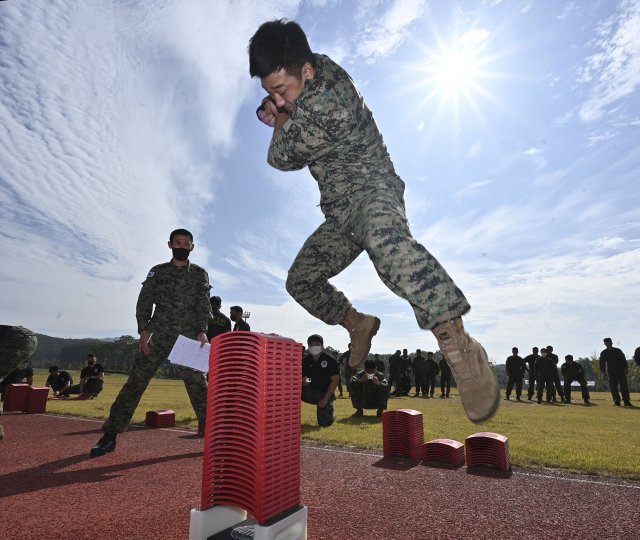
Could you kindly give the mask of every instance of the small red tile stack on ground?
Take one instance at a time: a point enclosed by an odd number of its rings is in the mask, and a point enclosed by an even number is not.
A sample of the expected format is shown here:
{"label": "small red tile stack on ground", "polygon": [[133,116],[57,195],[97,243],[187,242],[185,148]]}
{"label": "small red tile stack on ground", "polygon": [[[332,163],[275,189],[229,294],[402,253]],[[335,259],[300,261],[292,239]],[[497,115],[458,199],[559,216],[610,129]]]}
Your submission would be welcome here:
{"label": "small red tile stack on ground", "polygon": [[422,456],[422,447],[424,439],[423,416],[421,412],[409,409],[399,409],[384,412],[382,417],[383,429],[383,454],[385,458],[394,456],[407,458],[413,460],[420,460]]}

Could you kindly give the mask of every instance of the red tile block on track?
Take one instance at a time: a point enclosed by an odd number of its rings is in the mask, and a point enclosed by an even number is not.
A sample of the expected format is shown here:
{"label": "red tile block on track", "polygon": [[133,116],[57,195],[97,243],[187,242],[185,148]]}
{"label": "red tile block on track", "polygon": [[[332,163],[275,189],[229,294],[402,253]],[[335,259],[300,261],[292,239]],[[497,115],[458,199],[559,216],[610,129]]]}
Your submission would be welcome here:
{"label": "red tile block on track", "polygon": [[29,386],[28,384],[10,384],[5,387],[5,391],[3,395],[3,408],[5,412],[16,411],[22,412],[25,408]]}
{"label": "red tile block on track", "polygon": [[464,465],[465,461],[464,444],[458,441],[447,439],[436,439],[425,443],[422,447],[422,461],[426,463],[434,462],[457,467]]}
{"label": "red tile block on track", "polygon": [[508,438],[499,434],[488,432],[480,432],[469,436],[465,440],[465,447],[467,466],[468,468],[481,467],[488,467],[497,469],[501,471],[508,471],[510,468],[510,459]]}
{"label": "red tile block on track", "polygon": [[201,510],[217,505],[232,505],[246,510],[261,524],[300,504],[300,500],[301,344],[287,338],[250,332],[230,332],[218,336],[212,340],[210,357],[206,428],[204,440]]}
{"label": "red tile block on track", "polygon": [[156,411],[148,411],[145,416],[145,423],[146,427],[161,428],[175,427],[175,412],[171,410],[160,410]]}
{"label": "red tile block on track", "polygon": [[49,387],[29,387],[27,391],[23,412],[28,413],[42,414],[46,412],[46,407],[49,391]]}
{"label": "red tile block on track", "polygon": [[386,411],[382,415],[383,427],[383,453],[384,457],[390,457],[394,456],[407,458],[413,460],[420,460],[422,455],[422,446],[424,442],[424,438],[423,417],[421,412],[409,409],[398,409],[400,410]]}

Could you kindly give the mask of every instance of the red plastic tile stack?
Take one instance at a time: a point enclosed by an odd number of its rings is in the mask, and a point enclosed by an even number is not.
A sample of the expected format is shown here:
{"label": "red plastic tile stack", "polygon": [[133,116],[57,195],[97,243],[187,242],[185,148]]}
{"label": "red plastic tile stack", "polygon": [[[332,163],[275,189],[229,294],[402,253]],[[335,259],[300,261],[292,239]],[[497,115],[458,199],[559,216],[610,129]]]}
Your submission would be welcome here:
{"label": "red plastic tile stack", "polygon": [[160,410],[156,411],[148,411],[145,416],[145,425],[149,427],[160,428],[167,428],[175,426],[175,412],[171,410]]}
{"label": "red plastic tile stack", "polygon": [[23,411],[25,408],[28,395],[28,391],[30,387],[28,384],[10,384],[5,387],[5,391],[3,397],[4,402],[3,405],[4,412],[17,411]]}
{"label": "red plastic tile stack", "polygon": [[214,338],[211,346],[206,428],[204,445],[201,510],[217,505],[229,505],[245,509],[261,524],[300,504],[301,345],[291,339],[251,332],[229,332]]}
{"label": "red plastic tile stack", "polygon": [[492,467],[504,471],[508,471],[510,467],[510,459],[508,438],[499,434],[488,432],[480,432],[467,437],[465,441],[466,459],[468,468],[479,467]]}
{"label": "red plastic tile stack", "polygon": [[464,465],[465,461],[465,451],[463,443],[449,439],[436,439],[425,443],[422,447],[422,462],[435,462],[458,467]]}
{"label": "red plastic tile stack", "polygon": [[382,416],[383,430],[383,454],[385,458],[393,456],[404,457],[413,460],[420,460],[422,456],[422,447],[424,441],[423,417],[421,412],[409,409],[400,409],[391,411],[385,411]]}
{"label": "red plastic tile stack", "polygon": [[46,412],[46,407],[49,391],[49,387],[28,387],[26,399],[24,406],[23,412],[28,413],[36,413],[41,414]]}

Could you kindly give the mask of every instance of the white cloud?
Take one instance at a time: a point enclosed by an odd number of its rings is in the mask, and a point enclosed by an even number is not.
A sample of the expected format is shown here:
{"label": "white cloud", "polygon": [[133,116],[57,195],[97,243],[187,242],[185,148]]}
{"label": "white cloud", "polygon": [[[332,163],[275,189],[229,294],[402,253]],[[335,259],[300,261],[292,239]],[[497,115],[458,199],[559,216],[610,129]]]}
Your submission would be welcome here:
{"label": "white cloud", "polygon": [[534,156],[539,154],[543,151],[542,150],[541,148],[532,147],[523,152],[528,156]]}
{"label": "white cloud", "polygon": [[[363,57],[369,61],[373,61],[377,58],[386,56],[402,43],[409,36],[408,27],[422,16],[427,4],[425,0],[397,0],[378,18],[370,16],[367,10],[368,20],[362,29],[358,34],[357,39],[356,54]],[[361,6],[366,6],[368,11],[372,6],[365,1]]]}
{"label": "white cloud", "polygon": [[483,145],[481,140],[477,140],[470,146],[467,152],[467,157],[470,159],[480,156],[483,150]]}
{"label": "white cloud", "polygon": [[[36,2],[3,4],[0,24],[3,32],[0,121],[4,129],[0,131],[0,231],[1,252],[29,252],[0,271],[3,316],[52,334],[87,335],[91,326],[99,332],[133,327],[132,304],[149,267],[171,257],[165,243],[172,228],[187,226],[199,241],[208,216],[207,207],[216,197],[220,160],[233,144],[238,110],[255,88],[247,73],[246,47],[250,36],[264,19],[295,13],[296,2],[282,2],[260,7],[249,1],[205,3],[105,4],[79,3],[72,10],[62,3]],[[208,249],[194,251],[194,261],[207,266]],[[29,294],[11,285],[18,277],[31,283]],[[51,310],[38,309],[39,299],[46,297]],[[219,21],[233,19],[234,25],[222,25]],[[225,44],[224,54],[219,54],[221,42]],[[98,319],[93,311],[101,305]]]}
{"label": "white cloud", "polygon": [[566,19],[574,10],[576,6],[576,2],[573,0],[569,0],[571,1],[566,2],[561,12],[557,17],[557,19],[562,20]]}
{"label": "white cloud", "polygon": [[477,48],[488,39],[491,34],[488,30],[484,29],[475,29],[466,32],[459,37],[457,41],[458,47],[465,48]]}
{"label": "white cloud", "polygon": [[609,105],[634,93],[640,84],[640,0],[623,0],[613,16],[604,21],[597,30],[599,36],[594,45],[596,51],[586,59],[586,63],[579,73],[579,81],[592,84],[587,101],[582,104],[579,114],[582,122],[590,122],[600,119],[605,113],[604,109]]}

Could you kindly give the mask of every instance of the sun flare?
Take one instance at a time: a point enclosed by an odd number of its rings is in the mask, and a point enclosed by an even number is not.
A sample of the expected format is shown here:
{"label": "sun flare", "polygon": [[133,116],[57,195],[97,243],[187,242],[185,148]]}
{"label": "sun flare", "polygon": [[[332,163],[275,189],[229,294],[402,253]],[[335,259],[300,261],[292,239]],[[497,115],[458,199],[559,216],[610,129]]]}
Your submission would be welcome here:
{"label": "sun flare", "polygon": [[434,83],[440,92],[446,96],[450,96],[458,92],[467,92],[477,85],[477,79],[479,75],[479,66],[474,54],[470,51],[462,50],[446,51],[436,57],[432,67],[432,75]]}

